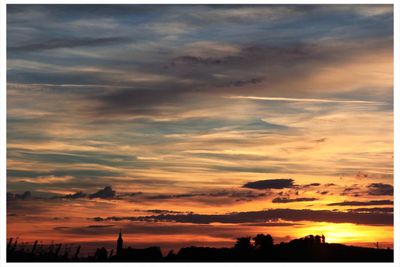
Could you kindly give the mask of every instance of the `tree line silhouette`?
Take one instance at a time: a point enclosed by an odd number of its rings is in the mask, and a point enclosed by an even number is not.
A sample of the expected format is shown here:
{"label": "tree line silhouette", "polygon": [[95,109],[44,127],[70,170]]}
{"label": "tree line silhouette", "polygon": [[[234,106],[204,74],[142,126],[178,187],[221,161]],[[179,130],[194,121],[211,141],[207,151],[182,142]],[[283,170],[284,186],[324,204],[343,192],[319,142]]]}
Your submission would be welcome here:
{"label": "tree line silhouette", "polygon": [[109,252],[105,247],[97,248],[93,255],[80,257],[81,246],[63,245],[63,243],[44,245],[36,241],[32,244],[18,243],[18,239],[10,238],[7,247],[7,262],[14,262],[127,262],[393,262],[393,249],[369,248],[326,243],[324,235],[309,235],[305,237],[275,244],[271,235],[258,234],[254,237],[239,237],[231,248],[196,247],[194,246],[182,248],[176,253],[172,250],[165,256],[162,255],[160,247],[151,247],[140,249],[128,247],[124,249],[122,235],[120,231],[117,241],[116,252],[112,248]]}

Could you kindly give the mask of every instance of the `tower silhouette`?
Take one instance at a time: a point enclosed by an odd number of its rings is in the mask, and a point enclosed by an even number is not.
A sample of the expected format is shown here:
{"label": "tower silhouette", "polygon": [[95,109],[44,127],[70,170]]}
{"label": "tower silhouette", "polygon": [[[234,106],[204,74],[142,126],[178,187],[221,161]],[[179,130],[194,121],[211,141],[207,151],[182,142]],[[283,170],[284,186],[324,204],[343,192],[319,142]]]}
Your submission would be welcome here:
{"label": "tower silhouette", "polygon": [[121,255],[123,248],[123,241],[122,237],[121,228],[119,234],[117,241],[117,255]]}

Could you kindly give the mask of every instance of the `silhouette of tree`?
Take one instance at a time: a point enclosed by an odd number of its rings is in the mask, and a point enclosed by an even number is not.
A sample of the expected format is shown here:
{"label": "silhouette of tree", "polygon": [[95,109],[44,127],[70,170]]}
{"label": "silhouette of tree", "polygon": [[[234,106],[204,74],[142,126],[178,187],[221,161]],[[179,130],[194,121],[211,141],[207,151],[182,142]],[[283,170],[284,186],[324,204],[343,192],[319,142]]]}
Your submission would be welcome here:
{"label": "silhouette of tree", "polygon": [[111,249],[109,256],[110,259],[113,255],[114,249]]}
{"label": "silhouette of tree", "polygon": [[31,251],[31,255],[34,255],[38,242],[38,240],[36,240],[33,246]]}
{"label": "silhouette of tree", "polygon": [[106,261],[108,257],[108,254],[106,248],[102,247],[103,248],[98,248],[95,253],[95,261]]}
{"label": "silhouette of tree", "polygon": [[75,253],[74,258],[76,261],[78,258],[81,247],[80,244],[77,248],[77,249]]}
{"label": "silhouette of tree", "polygon": [[321,237],[318,235],[316,235],[314,240],[315,244],[319,244],[317,245],[321,244]]}
{"label": "silhouette of tree", "polygon": [[244,251],[250,251],[253,247],[253,245],[251,243],[251,237],[240,237],[242,238],[237,238],[237,240],[235,244],[234,248],[240,251],[246,252]]}
{"label": "silhouette of tree", "polygon": [[176,257],[176,255],[173,250],[170,250],[166,257],[167,260],[173,261]]}
{"label": "silhouette of tree", "polygon": [[258,234],[257,236],[253,238],[255,247],[257,249],[264,250],[268,250],[272,248],[273,246],[273,240],[272,236],[268,234],[266,235],[262,234]]}
{"label": "silhouette of tree", "polygon": [[170,250],[168,254],[167,253],[167,257],[171,257],[175,256],[174,250]]}

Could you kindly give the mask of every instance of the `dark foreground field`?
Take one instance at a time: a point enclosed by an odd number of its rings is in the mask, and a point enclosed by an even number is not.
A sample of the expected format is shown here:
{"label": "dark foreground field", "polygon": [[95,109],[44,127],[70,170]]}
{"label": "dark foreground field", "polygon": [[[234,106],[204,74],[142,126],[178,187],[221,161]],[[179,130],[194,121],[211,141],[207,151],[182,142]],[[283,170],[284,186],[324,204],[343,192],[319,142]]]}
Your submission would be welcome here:
{"label": "dark foreground field", "polygon": [[36,242],[30,245],[20,245],[11,239],[9,240],[7,248],[7,261],[10,262],[393,262],[393,249],[388,249],[368,248],[325,243],[324,237],[316,236],[311,235],[303,238],[293,240],[287,243],[273,244],[273,238],[269,235],[260,234],[253,238],[248,237],[238,238],[233,247],[227,248],[197,247],[188,247],[182,248],[175,254],[172,250],[165,256],[163,256],[159,247],[151,247],[142,249],[130,248],[122,248],[122,241],[120,246],[116,246],[115,254],[114,249],[107,251],[104,247],[98,248],[92,256],[84,257],[79,256],[80,250],[80,246],[72,248],[67,245],[58,244],[54,244],[46,246],[40,245]]}

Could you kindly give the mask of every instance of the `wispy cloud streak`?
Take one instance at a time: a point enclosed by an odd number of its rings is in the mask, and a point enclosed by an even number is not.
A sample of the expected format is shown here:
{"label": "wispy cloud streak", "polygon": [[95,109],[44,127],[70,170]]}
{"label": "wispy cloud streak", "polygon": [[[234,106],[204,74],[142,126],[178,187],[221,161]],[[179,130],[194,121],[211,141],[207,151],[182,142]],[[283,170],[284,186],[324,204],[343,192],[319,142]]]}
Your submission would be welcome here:
{"label": "wispy cloud streak", "polygon": [[277,97],[270,97],[248,96],[230,96],[227,98],[236,99],[242,99],[255,100],[272,101],[276,101],[297,102],[303,102],[324,103],[340,103],[359,104],[382,104],[384,103],[375,101],[357,100],[341,100],[333,99],[301,98]]}

